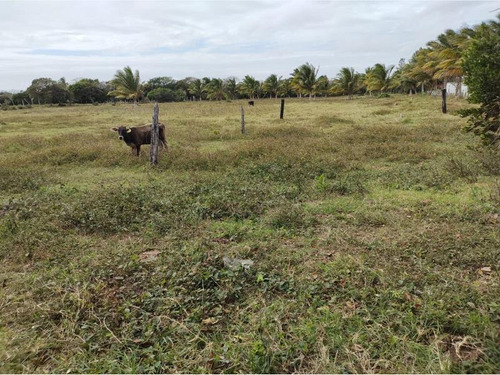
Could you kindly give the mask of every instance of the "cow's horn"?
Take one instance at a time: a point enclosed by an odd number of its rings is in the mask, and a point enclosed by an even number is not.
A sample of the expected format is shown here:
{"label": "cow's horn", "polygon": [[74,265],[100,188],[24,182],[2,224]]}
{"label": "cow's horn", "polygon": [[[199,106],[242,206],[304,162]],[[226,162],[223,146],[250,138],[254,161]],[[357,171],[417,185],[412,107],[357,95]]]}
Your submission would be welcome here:
{"label": "cow's horn", "polygon": [[127,129],[127,133],[130,133],[132,130],[131,129]]}

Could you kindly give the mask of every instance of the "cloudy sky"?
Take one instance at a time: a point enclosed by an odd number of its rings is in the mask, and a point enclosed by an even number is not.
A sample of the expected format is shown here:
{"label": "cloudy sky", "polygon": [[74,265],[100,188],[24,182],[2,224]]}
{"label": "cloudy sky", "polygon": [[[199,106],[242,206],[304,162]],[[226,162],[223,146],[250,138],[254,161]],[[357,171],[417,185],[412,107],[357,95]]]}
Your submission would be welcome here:
{"label": "cloudy sky", "polygon": [[248,73],[261,80],[273,73],[287,77],[294,68],[308,61],[320,69],[320,73],[333,78],[342,66],[351,66],[360,71],[376,63],[397,64],[400,58],[409,59],[414,51],[448,28],[455,29],[494,18],[500,5],[500,1],[320,1],[293,0],[253,1],[147,1],[99,0],[44,1],[0,0],[0,90],[21,90],[27,88],[33,79],[43,77],[58,79],[64,76],[69,83],[81,78],[111,79],[116,71],[128,65],[139,70],[143,81],[160,76],[170,76],[178,80],[188,76],[225,78],[231,76],[242,78]]}

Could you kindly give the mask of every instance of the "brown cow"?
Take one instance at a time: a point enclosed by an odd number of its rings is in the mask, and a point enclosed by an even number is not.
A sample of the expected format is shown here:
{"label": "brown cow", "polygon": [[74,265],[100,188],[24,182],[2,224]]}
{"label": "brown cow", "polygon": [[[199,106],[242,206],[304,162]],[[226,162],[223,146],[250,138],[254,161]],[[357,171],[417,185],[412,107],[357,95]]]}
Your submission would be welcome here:
{"label": "brown cow", "polygon": [[[147,125],[127,128],[126,126],[123,126],[111,128],[111,131],[118,132],[118,140],[124,140],[125,143],[132,148],[132,153],[135,149],[138,157],[140,153],[140,149],[141,145],[147,144],[151,144],[151,139],[152,123]],[[160,123],[158,126],[159,130],[159,135],[160,145],[168,149],[168,145],[165,136],[165,125]]]}

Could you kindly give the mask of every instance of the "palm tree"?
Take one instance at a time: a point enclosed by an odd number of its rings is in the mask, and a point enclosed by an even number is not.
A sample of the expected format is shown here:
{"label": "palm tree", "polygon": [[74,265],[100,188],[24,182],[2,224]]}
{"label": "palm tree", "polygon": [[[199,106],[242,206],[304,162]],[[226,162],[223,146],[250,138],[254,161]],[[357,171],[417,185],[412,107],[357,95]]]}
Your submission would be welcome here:
{"label": "palm tree", "polygon": [[181,90],[185,93],[184,94],[185,99],[190,100],[190,92],[189,90],[190,86],[195,79],[196,78],[191,77],[187,77],[183,79],[178,81],[177,81],[175,86],[176,90]]}
{"label": "palm tree", "polygon": [[410,61],[408,69],[405,73],[408,77],[408,78],[416,81],[416,85],[421,86],[421,93],[424,93],[424,89],[426,85],[431,85],[433,81],[433,77],[436,70],[434,67],[426,67],[430,59],[429,55],[430,49],[428,48],[424,49],[422,48],[415,52]]}
{"label": "palm tree", "polygon": [[260,90],[260,82],[253,77],[248,75],[246,75],[244,79],[240,85],[240,92],[245,95],[247,95],[250,99],[254,99],[258,94]]}
{"label": "palm tree", "polygon": [[358,89],[359,80],[360,76],[359,73],[355,72],[354,68],[343,67],[337,75],[333,83],[334,90],[339,91],[344,94],[348,95],[348,99],[351,100],[355,91]]}
{"label": "palm tree", "polygon": [[414,65],[412,62],[410,62],[403,65],[404,66],[399,66],[396,72],[393,77],[395,83],[395,87],[399,88],[400,92],[412,94],[416,92],[418,83],[416,79],[411,76],[410,72]]}
{"label": "palm tree", "polygon": [[226,88],[226,92],[229,98],[233,100],[237,97],[238,93],[237,83],[237,79],[234,77],[230,77],[226,79],[225,78],[224,84]]}
{"label": "palm tree", "polygon": [[442,80],[445,88],[448,81],[457,81],[457,92],[461,93],[461,84],[464,73],[462,67],[462,57],[463,53],[467,48],[475,32],[469,28],[462,28],[458,33],[450,29],[439,35],[436,41],[432,41],[427,44],[430,48],[429,54],[430,60],[424,67],[436,69],[433,75],[434,79]]}
{"label": "palm tree", "polygon": [[278,97],[278,93],[281,80],[281,77],[278,78],[276,74],[271,74],[264,82],[262,86],[264,92],[268,94],[269,94],[270,98],[274,96],[276,98]]}
{"label": "palm tree", "polygon": [[330,83],[328,77],[325,75],[321,75],[323,76],[318,77],[315,91],[316,94],[322,96],[327,96],[330,87]]}
{"label": "palm tree", "polygon": [[383,92],[390,89],[394,87],[394,81],[392,76],[392,72],[394,68],[393,64],[387,67],[383,64],[378,63],[372,68],[368,68],[366,72],[365,83],[368,91],[378,91]]}
{"label": "palm tree", "polygon": [[279,97],[290,97],[295,94],[293,88],[292,83],[292,78],[288,78],[280,81],[278,92]]}
{"label": "palm tree", "polygon": [[207,98],[211,100],[219,100],[219,101],[227,97],[227,96],[224,83],[222,79],[217,78],[213,78],[206,86]]}
{"label": "palm tree", "polygon": [[291,74],[293,78],[292,83],[299,93],[309,94],[309,99],[311,99],[315,91],[317,84],[317,75],[320,68],[316,69],[312,64],[306,63],[295,69],[293,73]]}
{"label": "palm tree", "polygon": [[202,99],[203,94],[205,91],[205,85],[203,81],[199,79],[194,79],[190,84],[188,89],[190,94],[196,97],[201,101]]}
{"label": "palm tree", "polygon": [[142,86],[140,82],[140,77],[138,69],[133,73],[131,68],[128,66],[122,70],[118,70],[115,75],[114,79],[112,81],[112,85],[114,86],[114,90],[107,94],[115,97],[119,99],[129,99],[133,100],[135,107],[138,101],[142,94]]}

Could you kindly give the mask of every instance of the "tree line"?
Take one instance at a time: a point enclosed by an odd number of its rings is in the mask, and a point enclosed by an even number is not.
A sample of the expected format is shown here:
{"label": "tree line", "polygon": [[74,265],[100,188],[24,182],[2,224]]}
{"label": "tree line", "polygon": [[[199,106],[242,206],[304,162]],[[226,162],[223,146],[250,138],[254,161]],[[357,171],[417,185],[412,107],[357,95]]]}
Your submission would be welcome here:
{"label": "tree line", "polygon": [[355,94],[385,95],[389,93],[404,93],[429,92],[446,86],[449,81],[456,84],[459,95],[464,76],[463,58],[465,53],[473,41],[483,34],[479,32],[483,27],[494,29],[500,24],[494,20],[472,27],[465,27],[458,30],[447,30],[424,47],[415,52],[408,62],[401,58],[397,66],[378,63],[358,73],[351,67],[343,67],[332,80],[325,75],[319,75],[319,69],[308,63],[299,66],[286,78],[272,73],[262,82],[247,74],[240,82],[236,77],[220,78],[199,78],[189,77],[179,80],[166,76],[153,78],[146,82],[141,82],[139,72],[128,67],[118,71],[113,79],[107,82],[101,82],[95,79],[82,79],[72,84],[68,84],[63,77],[58,81],[48,78],[36,78],[25,91],[16,94],[0,93],[0,103],[20,105],[24,104],[99,103],[111,100],[130,100],[136,102],[143,100],[152,100],[162,102],[193,100],[220,100],[290,97],[318,97],[344,95],[351,99]]}
{"label": "tree line", "polygon": [[112,80],[104,82],[94,79],[82,79],[70,85],[62,78],[58,81],[48,78],[36,78],[25,91],[16,94],[0,93],[0,102],[5,110],[8,105],[83,103],[99,103],[111,100],[127,100],[135,103],[145,100],[168,102],[192,100],[222,100],[289,97],[315,97],[344,95],[351,99],[357,94],[385,96],[391,93],[428,93],[444,87],[450,82],[456,84],[458,96],[462,93],[461,87],[464,81],[471,90],[470,101],[481,104],[481,108],[468,109],[461,114],[470,118],[468,129],[482,135],[486,141],[495,142],[499,139],[500,83],[500,13],[495,19],[472,27],[464,27],[458,30],[447,30],[415,52],[408,62],[401,58],[397,66],[378,63],[360,73],[351,67],[343,67],[335,77],[330,79],[325,75],[319,75],[319,69],[309,63],[301,64],[286,78],[271,73],[263,82],[248,74],[240,82],[236,77],[220,78],[199,78],[189,77],[179,80],[166,76],[153,78],[146,82],[141,82],[139,72],[127,67],[117,72]]}

